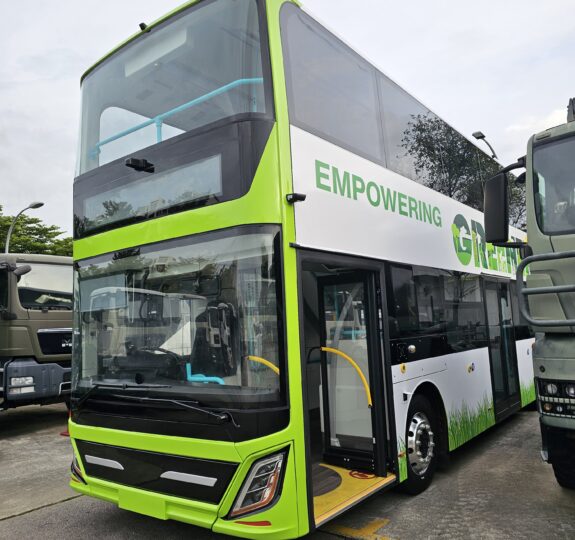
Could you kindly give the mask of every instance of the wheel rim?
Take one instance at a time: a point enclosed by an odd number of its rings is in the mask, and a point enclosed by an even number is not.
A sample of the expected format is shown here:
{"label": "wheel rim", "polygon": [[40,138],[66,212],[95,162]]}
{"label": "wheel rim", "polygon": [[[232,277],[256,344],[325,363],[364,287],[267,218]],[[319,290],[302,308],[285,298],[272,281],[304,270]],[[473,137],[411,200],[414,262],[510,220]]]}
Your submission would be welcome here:
{"label": "wheel rim", "polygon": [[426,473],[431,463],[434,453],[434,435],[428,418],[422,411],[414,414],[408,426],[407,437],[407,448],[409,464],[413,472],[420,476]]}

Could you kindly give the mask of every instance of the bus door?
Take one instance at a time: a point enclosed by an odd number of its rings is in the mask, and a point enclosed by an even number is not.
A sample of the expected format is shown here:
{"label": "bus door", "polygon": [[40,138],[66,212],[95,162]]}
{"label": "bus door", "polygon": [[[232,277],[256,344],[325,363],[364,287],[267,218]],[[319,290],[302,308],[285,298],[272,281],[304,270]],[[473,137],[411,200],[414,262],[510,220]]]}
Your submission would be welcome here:
{"label": "bus door", "polygon": [[321,339],[321,427],[323,438],[323,462],[351,469],[374,471],[374,435],[373,400],[371,380],[372,364],[378,355],[376,341],[377,327],[374,314],[373,289],[373,276],[366,272],[347,272],[337,276],[324,277],[318,280],[318,291]]}
{"label": "bus door", "polygon": [[485,279],[485,299],[489,337],[489,348],[491,367],[495,417],[497,421],[520,408],[520,390],[513,321],[510,288],[510,283],[502,281]]}
{"label": "bus door", "polygon": [[386,374],[382,357],[380,309],[378,303],[378,282],[380,267],[362,269],[352,266],[354,261],[348,257],[306,253],[302,258],[301,285],[302,342],[305,361],[304,391],[306,407],[306,429],[308,480],[308,492],[316,528],[374,492],[394,485],[397,476],[389,468],[389,447],[397,448],[388,427],[389,397],[385,391]]}

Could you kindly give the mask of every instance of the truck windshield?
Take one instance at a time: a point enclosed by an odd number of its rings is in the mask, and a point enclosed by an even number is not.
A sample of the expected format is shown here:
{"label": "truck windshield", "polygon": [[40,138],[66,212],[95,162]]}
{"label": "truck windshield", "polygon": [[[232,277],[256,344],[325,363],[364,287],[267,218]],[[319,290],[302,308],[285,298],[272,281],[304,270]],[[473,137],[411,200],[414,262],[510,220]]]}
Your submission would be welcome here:
{"label": "truck windshield", "polygon": [[[266,113],[257,0],[205,0],[139,37],[94,69],[82,83],[82,113],[78,175],[142,149],[225,118],[246,113]],[[219,188],[216,181],[212,187],[204,182],[200,187],[203,191],[213,189],[217,195]]]}
{"label": "truck windshield", "polygon": [[80,332],[74,343],[73,391],[78,399],[96,385],[95,397],[101,393],[118,396],[140,385],[156,397],[193,400],[203,404],[233,408],[257,408],[281,405],[281,373],[280,318],[278,314],[279,283],[277,261],[279,234],[275,227],[257,227],[255,232],[212,233],[150,245],[84,261],[79,263],[76,311]]}
{"label": "truck windshield", "polygon": [[542,232],[549,234],[567,234],[575,232],[575,136],[566,139],[550,142],[534,148],[533,153],[533,174],[535,205],[536,214],[539,226]]}
{"label": "truck windshield", "polygon": [[59,309],[72,310],[72,300],[73,274],[71,265],[32,263],[28,263],[31,267],[31,271],[21,276],[18,282],[18,295],[21,306],[26,309]]}

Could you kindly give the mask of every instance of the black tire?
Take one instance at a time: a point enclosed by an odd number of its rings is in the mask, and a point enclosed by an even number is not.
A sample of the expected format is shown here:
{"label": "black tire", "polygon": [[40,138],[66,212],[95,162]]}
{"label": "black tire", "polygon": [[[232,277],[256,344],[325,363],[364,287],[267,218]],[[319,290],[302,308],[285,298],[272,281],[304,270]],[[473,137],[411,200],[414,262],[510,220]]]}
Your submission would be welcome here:
{"label": "black tire", "polygon": [[[411,495],[416,495],[424,491],[430,485],[437,467],[438,461],[439,423],[437,416],[429,401],[425,396],[418,394],[412,398],[408,411],[405,437],[408,478],[400,484],[401,490]],[[420,440],[423,455],[419,458],[413,457],[416,463],[410,462],[410,455],[413,455],[415,446],[409,442]],[[417,438],[417,429],[413,427],[429,425],[429,428],[423,428],[421,437]],[[423,463],[423,459],[429,457],[428,463]]]}
{"label": "black tire", "polygon": [[566,463],[561,460],[557,460],[552,463],[554,472],[556,479],[560,486],[569,489],[575,490],[575,466],[571,463]]}

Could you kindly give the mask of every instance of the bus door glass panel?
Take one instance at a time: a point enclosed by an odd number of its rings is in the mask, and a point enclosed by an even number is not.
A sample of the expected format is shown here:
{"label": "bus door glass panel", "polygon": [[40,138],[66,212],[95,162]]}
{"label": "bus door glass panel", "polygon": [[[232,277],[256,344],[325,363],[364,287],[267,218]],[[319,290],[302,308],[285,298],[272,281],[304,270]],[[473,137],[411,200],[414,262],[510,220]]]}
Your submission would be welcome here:
{"label": "bus door glass panel", "polygon": [[489,343],[493,384],[494,399],[496,403],[506,397],[503,362],[501,351],[501,325],[497,284],[493,282],[486,282],[485,292],[487,312],[487,319],[489,330]]}
{"label": "bus door glass panel", "polygon": [[501,320],[502,342],[503,356],[506,366],[508,388],[508,392],[510,396],[520,393],[519,390],[518,372],[515,349],[515,341],[513,319],[513,313],[510,294],[510,285],[507,283],[500,283],[500,290],[499,299],[501,314]]}
{"label": "bus door glass panel", "polygon": [[[349,361],[334,353],[323,353],[324,365],[322,375],[323,411],[323,432],[327,432],[329,439],[328,446],[363,451],[373,451],[373,436],[371,410],[368,405],[368,397],[358,371]],[[322,292],[325,340],[326,347],[337,349],[352,359],[365,377],[369,386],[369,354],[366,285],[364,280],[324,285]],[[327,389],[323,386],[327,378]]]}
{"label": "bus door glass panel", "polygon": [[485,281],[485,294],[489,335],[490,356],[491,360],[495,409],[496,413],[506,409],[512,404],[519,392],[517,364],[516,357],[514,352],[515,344],[512,316],[512,309],[508,284],[489,281]]}

